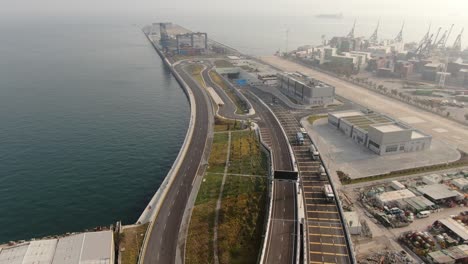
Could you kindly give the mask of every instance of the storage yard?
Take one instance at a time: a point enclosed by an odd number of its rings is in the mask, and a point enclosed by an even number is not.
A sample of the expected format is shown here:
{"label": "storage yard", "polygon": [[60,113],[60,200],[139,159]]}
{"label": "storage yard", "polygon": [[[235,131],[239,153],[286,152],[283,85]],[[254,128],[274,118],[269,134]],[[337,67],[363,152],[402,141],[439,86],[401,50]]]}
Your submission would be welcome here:
{"label": "storage yard", "polygon": [[394,228],[412,225],[413,221],[417,224],[419,219],[430,217],[431,213],[447,209],[458,207],[463,207],[468,204],[467,194],[468,184],[466,178],[468,175],[468,171],[461,171],[451,173],[426,175],[418,178],[405,179],[399,181],[395,180],[382,184],[359,188],[354,190],[359,196],[358,200],[370,215],[377,220],[384,226]]}

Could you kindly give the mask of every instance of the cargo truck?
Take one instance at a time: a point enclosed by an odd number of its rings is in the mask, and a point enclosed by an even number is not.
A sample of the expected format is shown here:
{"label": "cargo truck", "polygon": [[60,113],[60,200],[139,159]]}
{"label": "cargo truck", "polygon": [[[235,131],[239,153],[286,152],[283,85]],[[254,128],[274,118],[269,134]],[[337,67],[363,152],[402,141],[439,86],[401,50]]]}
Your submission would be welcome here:
{"label": "cargo truck", "polygon": [[296,135],[296,143],[299,145],[303,145],[304,143],[304,138],[302,133],[301,132],[297,132]]}
{"label": "cargo truck", "polygon": [[319,153],[317,149],[314,144],[311,144],[310,149],[310,153],[313,160],[315,161],[319,159]]}

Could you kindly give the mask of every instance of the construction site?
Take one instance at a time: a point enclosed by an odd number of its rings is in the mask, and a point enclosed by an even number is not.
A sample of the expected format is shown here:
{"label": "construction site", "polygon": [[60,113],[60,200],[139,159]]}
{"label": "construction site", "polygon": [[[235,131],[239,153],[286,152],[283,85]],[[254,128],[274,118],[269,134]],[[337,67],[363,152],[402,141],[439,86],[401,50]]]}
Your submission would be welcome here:
{"label": "construction site", "polygon": [[219,54],[223,55],[238,54],[238,52],[231,48],[215,41],[209,39],[207,32],[193,32],[178,25],[168,22],[162,22],[158,23],[154,23],[150,26],[143,28],[143,30],[165,54],[170,59],[176,61],[178,60],[195,56],[200,57],[207,56],[211,56]]}

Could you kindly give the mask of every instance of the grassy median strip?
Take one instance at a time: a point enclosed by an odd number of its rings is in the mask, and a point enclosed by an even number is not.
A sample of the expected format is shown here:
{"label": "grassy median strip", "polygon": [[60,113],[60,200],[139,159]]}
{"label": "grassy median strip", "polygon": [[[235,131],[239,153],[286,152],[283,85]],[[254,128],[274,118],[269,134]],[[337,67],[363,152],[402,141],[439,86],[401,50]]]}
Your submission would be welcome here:
{"label": "grassy median strip", "polygon": [[266,206],[266,197],[267,177],[248,177],[228,175],[225,185],[221,207],[219,228],[218,232],[219,256],[220,263],[256,263],[261,247],[263,228]]}
{"label": "grassy median strip", "polygon": [[229,96],[236,106],[236,114],[243,114],[248,111],[248,109],[245,104],[235,93],[235,92],[230,89],[219,74],[214,71],[210,71],[209,74],[214,83],[215,83],[225,91],[228,96]]}
{"label": "grassy median strip", "polygon": [[267,163],[266,156],[262,153],[259,142],[255,134],[251,131],[245,131],[243,132],[233,133],[231,143],[231,156],[229,168],[227,173],[234,174],[261,175],[266,175],[267,169]]}
{"label": "grassy median strip", "polygon": [[[228,173],[222,197],[218,231],[218,250],[220,263],[256,263],[261,246],[266,200],[267,177],[229,175]],[[209,160],[209,167],[203,179],[192,213],[186,247],[186,263],[190,264],[213,263],[213,233],[216,206],[216,202],[219,195],[227,153],[228,133],[215,133]],[[231,133],[231,157],[229,161],[229,168],[234,165],[237,171],[241,171],[247,175],[267,175],[266,156],[261,150],[254,131],[240,131]],[[252,147],[247,146],[249,143]]]}
{"label": "grassy median strip", "polygon": [[312,115],[307,118],[307,119],[309,123],[309,124],[313,124],[316,120],[328,117],[325,115]]}
{"label": "grassy median strip", "polygon": [[136,264],[138,260],[139,252],[142,245],[145,234],[149,224],[144,224],[125,228],[121,234],[119,234],[119,247],[121,259],[121,264]]}
{"label": "grassy median strip", "polygon": [[241,121],[237,120],[227,119],[221,118],[217,116],[215,118],[215,124],[214,131],[217,132],[223,132],[230,131],[241,130],[242,128]]}
{"label": "grassy median strip", "polygon": [[192,64],[188,66],[189,72],[195,80],[199,83],[201,87],[205,87],[205,82],[204,84],[203,78],[201,75],[201,71],[203,70],[203,66],[202,66],[198,64]]}

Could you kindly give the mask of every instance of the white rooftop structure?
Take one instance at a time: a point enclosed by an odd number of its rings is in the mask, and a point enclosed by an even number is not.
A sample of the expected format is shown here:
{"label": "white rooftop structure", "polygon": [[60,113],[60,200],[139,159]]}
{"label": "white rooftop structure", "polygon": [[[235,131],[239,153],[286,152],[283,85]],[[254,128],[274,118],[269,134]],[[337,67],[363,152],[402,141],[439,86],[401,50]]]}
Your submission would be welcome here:
{"label": "white rooftop structure", "polygon": [[0,253],[0,264],[22,264],[23,259],[28,249],[29,245],[27,244],[24,244],[12,247],[3,249]]}
{"label": "white rooftop structure", "polygon": [[57,243],[57,239],[51,239],[47,240],[39,240],[30,242],[28,250],[23,260],[22,264],[50,264],[52,261]]}
{"label": "white rooftop structure", "polygon": [[454,190],[449,189],[449,187],[443,184],[431,184],[433,185],[428,185],[417,187],[417,190],[431,199],[435,201],[445,199],[456,197],[461,195],[460,193]]}
{"label": "white rooftop structure", "polygon": [[37,240],[23,243],[19,245],[4,248],[0,250],[0,264],[114,264],[114,243],[112,231],[101,231],[99,232],[90,232],[73,235],[57,239]]}
{"label": "white rooftop structure", "polygon": [[52,264],[111,264],[114,262],[113,241],[113,233],[110,231],[103,231],[99,232],[95,232],[79,234],[63,238],[59,240],[54,258]]}
{"label": "white rooftop structure", "polygon": [[403,190],[398,190],[386,192],[382,193],[378,195],[378,200],[379,198],[380,202],[384,204],[389,202],[396,201],[408,198],[411,198],[416,196],[414,193],[407,189],[401,189]]}
{"label": "white rooftop structure", "polygon": [[464,178],[456,178],[458,179],[454,179],[451,181],[452,183],[453,184],[459,188],[459,189],[464,190],[468,188],[468,179]]}
{"label": "white rooftop structure", "polygon": [[342,111],[338,112],[333,112],[329,114],[332,115],[337,118],[340,118],[354,116],[361,116],[366,115],[361,111]]}
{"label": "white rooftop structure", "polygon": [[224,104],[223,100],[221,98],[215,90],[211,87],[207,87],[207,89],[209,93],[216,105],[221,106],[225,105]]}
{"label": "white rooftop structure", "polygon": [[417,139],[423,138],[427,137],[427,136],[417,131],[412,131],[411,138],[412,140]]}
{"label": "white rooftop structure", "polygon": [[422,180],[425,184],[430,185],[440,183],[442,180],[442,176],[441,176],[437,174],[433,174],[429,175],[423,176]]}
{"label": "white rooftop structure", "polygon": [[387,124],[377,125],[373,125],[373,127],[380,131],[384,133],[393,132],[402,131],[407,129],[400,126],[395,123],[393,124]]}
{"label": "white rooftop structure", "polygon": [[438,220],[439,222],[449,229],[459,237],[465,241],[468,241],[468,229],[464,226],[455,220],[451,218],[444,218],[446,219],[442,219]]}
{"label": "white rooftop structure", "polygon": [[57,243],[57,239],[51,239],[47,240],[41,240],[33,241],[25,243],[15,246],[4,249],[0,251],[0,264],[50,264],[52,261],[54,255],[55,249]]}

